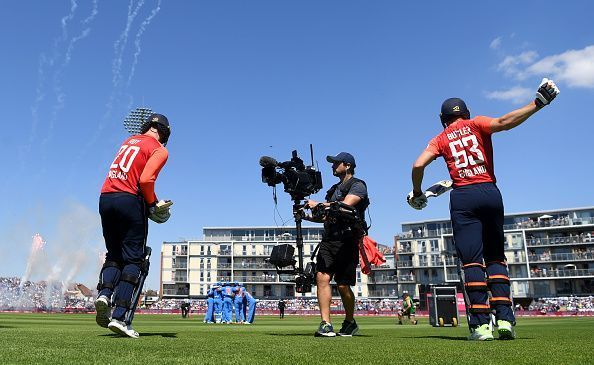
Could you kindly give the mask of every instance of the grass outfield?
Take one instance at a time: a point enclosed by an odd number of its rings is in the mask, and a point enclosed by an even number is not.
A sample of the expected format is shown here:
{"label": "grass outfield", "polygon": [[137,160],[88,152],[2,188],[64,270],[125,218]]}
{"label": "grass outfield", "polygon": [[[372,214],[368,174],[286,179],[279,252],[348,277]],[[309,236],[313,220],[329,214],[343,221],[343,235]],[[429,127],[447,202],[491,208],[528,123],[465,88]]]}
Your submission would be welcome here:
{"label": "grass outfield", "polygon": [[257,317],[254,325],[205,325],[197,315],[187,319],[171,315],[137,315],[134,328],[142,335],[140,339],[121,338],[95,324],[93,315],[26,314],[0,314],[0,364],[22,363],[26,364],[49,363],[79,364],[84,363],[168,364],[172,363],[195,364],[337,364],[492,364],[592,364],[594,360],[594,318],[551,318],[521,319],[517,328],[518,338],[514,341],[466,342],[467,327],[449,328],[434,328],[429,326],[426,318],[421,318],[418,326],[407,325],[397,326],[394,318],[380,317],[361,317],[357,319],[361,330],[360,335],[352,338],[314,338],[313,333],[319,322],[317,317],[287,317],[283,320],[273,317]]}

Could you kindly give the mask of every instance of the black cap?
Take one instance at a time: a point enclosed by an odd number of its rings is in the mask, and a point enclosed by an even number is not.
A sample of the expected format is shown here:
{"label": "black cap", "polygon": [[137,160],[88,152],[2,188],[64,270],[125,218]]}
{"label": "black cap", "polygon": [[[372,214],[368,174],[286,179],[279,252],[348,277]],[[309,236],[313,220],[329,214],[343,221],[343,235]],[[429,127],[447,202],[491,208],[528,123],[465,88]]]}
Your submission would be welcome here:
{"label": "black cap", "polygon": [[467,107],[465,103],[462,99],[458,98],[449,98],[442,103],[440,116],[443,123],[446,120],[450,119],[451,116],[460,116],[466,118],[470,118],[470,112]]}
{"label": "black cap", "polygon": [[348,163],[349,164],[354,167],[356,166],[355,160],[353,156],[349,153],[345,152],[341,152],[335,156],[327,156],[327,161],[331,163],[338,162]]}
{"label": "black cap", "polygon": [[153,113],[148,117],[147,122],[150,124],[155,123],[160,124],[167,127],[170,127],[167,117],[161,114]]}

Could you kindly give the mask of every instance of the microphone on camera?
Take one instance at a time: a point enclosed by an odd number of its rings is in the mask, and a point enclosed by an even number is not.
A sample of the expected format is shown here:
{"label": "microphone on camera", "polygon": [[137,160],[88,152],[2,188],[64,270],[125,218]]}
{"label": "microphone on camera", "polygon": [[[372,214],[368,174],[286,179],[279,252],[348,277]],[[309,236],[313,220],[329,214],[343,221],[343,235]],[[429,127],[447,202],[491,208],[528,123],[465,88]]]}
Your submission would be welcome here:
{"label": "microphone on camera", "polygon": [[266,156],[262,156],[259,161],[259,164],[263,167],[274,167],[278,166],[278,163],[274,158]]}

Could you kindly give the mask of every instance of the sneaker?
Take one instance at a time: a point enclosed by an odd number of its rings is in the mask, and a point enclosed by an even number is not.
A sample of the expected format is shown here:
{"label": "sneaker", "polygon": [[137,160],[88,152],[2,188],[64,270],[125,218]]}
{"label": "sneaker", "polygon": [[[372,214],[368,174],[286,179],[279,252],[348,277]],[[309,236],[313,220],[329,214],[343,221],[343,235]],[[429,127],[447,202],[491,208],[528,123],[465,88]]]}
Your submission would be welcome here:
{"label": "sneaker", "polygon": [[132,329],[131,325],[126,325],[126,323],[125,322],[114,319],[112,319],[108,325],[108,328],[115,333],[122,335],[120,336],[125,336],[133,338],[138,338],[140,334],[133,329]]}
{"label": "sneaker", "polygon": [[471,334],[469,335],[468,340],[477,341],[490,341],[494,339],[494,338],[490,329],[489,324],[483,324],[471,330]]}
{"label": "sneaker", "polygon": [[342,326],[338,333],[337,332],[338,336],[347,337],[351,337],[357,334],[359,330],[358,326],[355,321],[354,319],[353,322],[349,322],[345,320],[344,322],[343,320]]}
{"label": "sneaker", "polygon": [[315,337],[335,337],[336,335],[331,324],[324,321],[322,321],[318,329],[314,334]]}
{"label": "sneaker", "polygon": [[109,298],[103,295],[101,295],[96,299],[94,303],[96,311],[96,322],[99,326],[104,328],[108,328],[108,324],[110,323],[111,318],[111,313],[109,301]]}
{"label": "sneaker", "polygon": [[499,339],[502,340],[511,340],[515,339],[515,331],[514,331],[512,323],[508,321],[502,320],[498,320],[497,323]]}

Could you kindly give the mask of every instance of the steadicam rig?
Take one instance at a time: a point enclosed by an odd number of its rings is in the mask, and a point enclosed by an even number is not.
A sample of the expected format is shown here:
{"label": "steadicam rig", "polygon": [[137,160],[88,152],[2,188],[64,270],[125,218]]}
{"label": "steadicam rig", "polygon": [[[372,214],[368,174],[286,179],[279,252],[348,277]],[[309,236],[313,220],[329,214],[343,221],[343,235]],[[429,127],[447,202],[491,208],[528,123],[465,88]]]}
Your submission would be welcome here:
{"label": "steadicam rig", "polygon": [[259,162],[262,167],[262,181],[268,185],[273,187],[282,182],[284,187],[284,191],[288,193],[293,201],[293,214],[296,225],[296,245],[298,252],[298,260],[294,260],[294,246],[287,244],[278,245],[273,248],[270,257],[266,261],[276,266],[277,273],[294,275],[294,280],[296,287],[296,292],[301,293],[311,292],[315,277],[315,264],[311,262],[304,268],[303,257],[303,239],[301,222],[304,216],[303,203],[304,198],[319,191],[322,187],[322,174],[313,167],[313,148],[310,144],[310,149],[312,164],[307,167],[298,156],[296,150],[292,151],[292,160],[278,163],[274,158],[266,156],[261,157]]}

